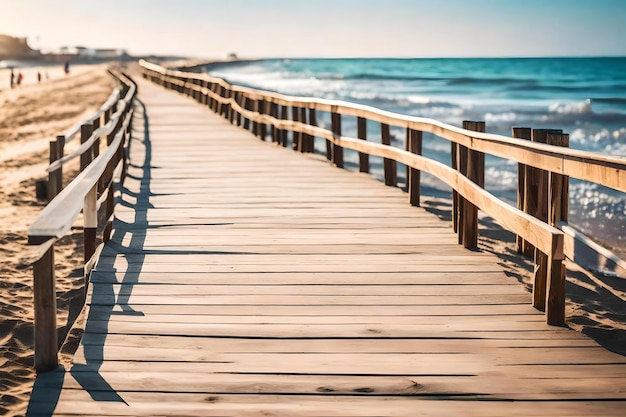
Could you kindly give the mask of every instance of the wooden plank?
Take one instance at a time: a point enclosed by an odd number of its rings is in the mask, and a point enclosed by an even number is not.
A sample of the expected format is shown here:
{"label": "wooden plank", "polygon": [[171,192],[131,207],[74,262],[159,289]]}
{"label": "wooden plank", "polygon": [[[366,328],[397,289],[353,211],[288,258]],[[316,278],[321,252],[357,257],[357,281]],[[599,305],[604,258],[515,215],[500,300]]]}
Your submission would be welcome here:
{"label": "wooden plank", "polygon": [[[361,392],[365,396],[367,391],[378,396],[411,396],[415,397],[440,396],[461,396],[465,399],[472,398],[488,398],[494,394],[483,394],[487,392],[495,392],[505,398],[561,399],[565,398],[576,400],[578,395],[586,393],[588,398],[608,398],[621,391],[613,389],[614,379],[591,379],[594,388],[587,393],[584,387],[585,381],[578,379],[533,380],[531,385],[527,380],[517,380],[505,385],[496,386],[500,381],[483,377],[469,376],[446,377],[442,376],[359,376],[347,375],[340,378],[330,375],[306,375],[276,374],[272,375],[220,373],[213,378],[207,378],[205,374],[174,372],[164,374],[157,372],[149,372],[137,374],[122,372],[108,372],[78,371],[64,383],[64,389],[86,389],[92,391],[102,391],[102,382],[104,378],[118,394],[129,392],[152,392],[183,393],[187,392],[242,395],[251,394],[318,395],[326,394],[341,395],[356,395]],[[558,393],[566,394],[561,397]]]}
{"label": "wooden plank", "polygon": [[313,273],[296,272],[276,273],[265,273],[260,281],[257,273],[236,273],[232,272],[218,273],[203,272],[193,273],[177,273],[173,274],[162,272],[131,272],[103,268],[92,272],[91,283],[125,283],[133,285],[169,284],[174,282],[183,285],[203,284],[226,285],[306,285],[310,284],[325,285],[344,284],[353,286],[360,285],[474,285],[519,285],[518,281],[506,276],[503,272],[499,271],[486,272],[479,274],[463,271],[445,273],[424,271],[420,272],[389,272],[337,273],[333,272]]}
{"label": "wooden plank", "polygon": [[[116,294],[130,292],[138,296],[166,294],[170,296],[181,295],[282,295],[286,296],[301,295],[337,295],[346,296],[350,295],[361,296],[365,295],[382,296],[404,296],[415,295],[419,296],[462,295],[468,292],[468,285],[337,285],[274,285],[270,284],[240,285],[202,285],[192,284],[188,285],[170,284],[145,285],[121,284],[93,284],[90,289],[91,294],[112,291]],[[482,294],[498,295],[519,294],[529,294],[519,285],[474,285],[472,291]]]}
{"label": "wooden plank", "polygon": [[513,295],[509,294],[495,296],[491,295],[463,295],[434,297],[430,296],[366,296],[332,295],[293,295],[289,296],[275,295],[215,295],[211,296],[193,295],[177,295],[165,297],[161,295],[141,295],[129,294],[118,297],[108,290],[102,293],[94,293],[91,301],[91,305],[114,305],[120,303],[122,298],[125,300],[124,304],[161,304],[165,305],[188,304],[199,304],[210,303],[216,305],[303,305],[314,306],[337,305],[351,305],[368,306],[373,304],[398,306],[409,305],[454,305],[525,304],[529,302],[530,296],[526,294]]}
{"label": "wooden plank", "polygon": [[[311,339],[283,339],[278,343],[272,339],[249,339],[202,337],[192,338],[186,336],[108,334],[105,348],[118,346],[143,348],[149,346],[158,346],[163,349],[177,349],[183,346],[188,349],[197,349],[215,352],[245,352],[249,353],[262,352],[298,352],[371,353],[378,352],[469,353],[478,351],[499,349],[503,355],[512,348],[544,350],[552,349],[557,352],[563,349],[578,349],[582,355],[591,356],[616,355],[600,347],[590,339],[582,337],[565,339],[561,338],[541,339],[499,339],[457,338],[439,339],[409,338],[401,339],[381,338],[374,341],[369,338],[354,338],[332,339],[325,338]],[[86,333],[81,341],[83,346],[95,345],[102,346],[102,334]],[[598,368],[597,374],[606,375],[609,366]],[[611,376],[619,375],[620,368],[612,368]]]}
{"label": "wooden plank", "polygon": [[356,338],[360,337],[376,339],[381,338],[486,338],[513,339],[530,339],[560,337],[565,339],[578,337],[571,332],[561,332],[533,323],[516,323],[515,328],[510,330],[511,325],[500,323],[486,323],[477,319],[473,328],[464,324],[431,325],[425,324],[415,325],[321,324],[308,324],[304,325],[294,324],[259,325],[251,324],[181,323],[140,323],[88,320],[85,331],[93,333],[160,335],[174,335],[178,336],[191,335],[198,337],[270,338],[280,339],[285,338]]}
{"label": "wooden plank", "polygon": [[365,309],[359,305],[318,305],[313,312],[310,306],[300,305],[220,305],[209,303],[205,299],[203,304],[149,304],[133,303],[132,306],[126,305],[101,305],[91,304],[89,310],[101,315],[128,314],[146,314],[219,315],[286,316],[336,315],[355,316],[366,314],[375,314],[381,316],[396,316],[400,315],[413,316],[506,316],[511,320],[515,320],[515,316],[535,314],[539,317],[544,316],[526,303],[522,304],[461,305],[370,305]]}
{"label": "wooden plank", "polygon": [[[316,373],[324,373],[324,367],[328,361],[336,361],[343,359],[360,370],[365,362],[392,362],[405,363],[407,371],[415,369],[410,364],[426,361],[454,362],[458,360],[473,362],[479,359],[484,360],[496,366],[506,365],[513,366],[537,366],[568,365],[574,363],[581,365],[614,365],[619,370],[626,371],[626,360],[618,354],[608,355],[599,350],[594,351],[587,349],[573,348],[567,349],[531,348],[459,349],[440,352],[435,351],[425,342],[418,352],[408,352],[400,350],[365,352],[339,352],[335,349],[341,344],[327,341],[325,350],[323,346],[319,351],[300,351],[284,350],[275,345],[273,352],[224,352],[192,348],[183,345],[175,352],[167,348],[143,346],[134,348],[125,346],[107,346],[103,349],[98,345],[83,346],[75,357],[76,361],[86,360],[87,363],[98,360],[156,362],[203,362],[248,365],[258,362],[277,362],[281,360],[306,363],[306,366],[297,365],[304,372],[311,365]],[[626,386],[615,386],[612,391],[626,392]],[[438,365],[429,368],[435,372]],[[626,383],[626,372],[622,377]],[[335,373],[335,369],[331,367],[330,372]],[[589,355],[596,352],[599,355]]]}
{"label": "wooden plank", "polygon": [[423,414],[435,417],[454,415],[500,417],[505,409],[507,416],[533,416],[562,415],[584,417],[595,415],[622,417],[624,402],[577,400],[549,402],[527,401],[514,401],[495,398],[491,401],[464,401],[460,399],[418,399],[411,395],[382,398],[356,393],[352,396],[339,396],[331,394],[322,394],[318,397],[269,395],[242,395],[191,393],[150,393],[128,392],[120,396],[112,391],[105,392],[95,407],[88,392],[80,390],[64,390],[58,400],[43,398],[33,404],[32,413],[47,410],[51,401],[59,402],[55,415],[70,415],[123,416],[127,415],[144,416],[164,415],[171,416],[261,416],[271,414],[298,416],[385,416],[401,417],[414,414],[417,409]]}

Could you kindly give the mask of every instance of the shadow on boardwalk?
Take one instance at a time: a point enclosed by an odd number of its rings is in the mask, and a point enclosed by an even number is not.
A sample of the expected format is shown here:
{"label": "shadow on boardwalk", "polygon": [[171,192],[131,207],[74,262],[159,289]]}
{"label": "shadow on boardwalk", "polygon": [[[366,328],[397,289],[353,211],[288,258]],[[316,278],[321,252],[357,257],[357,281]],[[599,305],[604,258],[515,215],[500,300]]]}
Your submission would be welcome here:
{"label": "shadow on boardwalk", "polygon": [[[613,352],[626,356],[626,277],[612,276],[600,273],[592,273],[569,263],[568,268],[566,289],[568,326],[590,337],[603,347]],[[501,260],[500,264],[507,274],[526,286],[528,291],[532,292],[532,276],[533,260],[519,254],[515,249],[516,235],[504,229],[489,217],[482,217],[480,221],[480,233],[479,242],[480,248],[495,255]],[[422,203],[425,209],[446,221],[451,221],[451,205],[449,200],[431,196]]]}
{"label": "shadow on boardwalk", "polygon": [[[103,362],[103,348],[107,336],[106,325],[112,315],[143,315],[143,313],[135,310],[129,305],[128,301],[139,275],[137,271],[125,273],[120,283],[117,278],[113,265],[115,257],[103,257],[107,251],[105,247],[97,266],[91,276],[97,275],[99,285],[94,285],[90,304],[99,306],[97,317],[91,310],[84,325],[87,332],[94,322],[105,323],[105,330],[100,332],[90,332],[89,353],[86,364],[73,364],[69,372],[74,379],[87,391],[93,400],[100,401],[125,402],[100,374],[99,370]],[[129,170],[141,172],[140,176],[129,177],[141,182],[140,194],[133,193],[122,185],[119,189],[121,194],[115,203],[133,208],[143,208],[150,207],[151,157],[152,152],[149,131],[149,119],[144,104],[137,99],[139,107],[136,111],[141,115],[143,126],[139,125],[128,145],[128,155],[134,146],[143,146],[145,158],[138,164],[129,158]],[[53,414],[59,399],[67,371],[60,365],[57,370],[38,375],[35,382],[28,407],[27,416],[44,416]],[[127,248],[134,252],[139,272],[143,263],[143,250],[145,234],[135,232],[148,228],[147,210],[134,210],[135,216],[132,225],[115,219],[111,240],[106,246],[116,246],[115,253],[125,253],[123,242],[127,234],[131,235]],[[125,284],[119,294],[115,295],[114,284]],[[125,198],[131,196],[137,203],[131,204]],[[114,311],[114,306],[119,306],[122,311]]]}

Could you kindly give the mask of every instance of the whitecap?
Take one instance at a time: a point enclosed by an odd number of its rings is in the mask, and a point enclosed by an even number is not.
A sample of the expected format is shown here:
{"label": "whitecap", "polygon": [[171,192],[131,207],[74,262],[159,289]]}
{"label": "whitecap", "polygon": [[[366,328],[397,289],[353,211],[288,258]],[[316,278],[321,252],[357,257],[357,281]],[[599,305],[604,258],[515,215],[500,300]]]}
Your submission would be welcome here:
{"label": "whitecap", "polygon": [[591,99],[586,99],[585,101],[581,102],[562,104],[564,103],[555,103],[549,106],[549,113],[568,114],[586,114],[592,112]]}

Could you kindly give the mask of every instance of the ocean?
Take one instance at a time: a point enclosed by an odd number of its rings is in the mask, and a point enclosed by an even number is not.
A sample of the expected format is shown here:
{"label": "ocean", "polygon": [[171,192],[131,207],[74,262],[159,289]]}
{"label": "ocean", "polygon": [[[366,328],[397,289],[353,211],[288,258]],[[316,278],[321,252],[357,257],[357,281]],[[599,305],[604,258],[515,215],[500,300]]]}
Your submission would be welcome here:
{"label": "ocean", "polygon": [[[626,157],[626,57],[599,57],[595,58],[520,58],[454,59],[271,59],[248,62],[208,65],[205,71],[232,83],[297,96],[309,96],[355,102],[402,114],[432,118],[460,127],[463,120],[481,120],[486,122],[487,132],[510,136],[512,126],[561,129],[570,135],[570,148]],[[572,179],[570,183],[570,224],[624,256],[626,252],[626,194],[610,189]],[[486,189],[515,205],[517,181],[517,163],[494,157],[486,157]],[[451,147],[448,142],[426,134],[423,143],[425,155],[449,164]],[[425,177],[423,184],[426,192],[448,193],[450,189],[435,178]],[[356,120],[346,120],[343,125],[343,135],[356,137]],[[392,128],[393,144],[404,148],[404,130]],[[346,166],[353,169],[357,167],[358,159],[356,153],[346,152]],[[382,179],[382,161],[373,158],[372,174]],[[368,126],[368,139],[372,140],[381,133],[371,122]],[[321,117],[320,124],[330,126],[330,119]],[[320,141],[319,152],[325,150]]]}

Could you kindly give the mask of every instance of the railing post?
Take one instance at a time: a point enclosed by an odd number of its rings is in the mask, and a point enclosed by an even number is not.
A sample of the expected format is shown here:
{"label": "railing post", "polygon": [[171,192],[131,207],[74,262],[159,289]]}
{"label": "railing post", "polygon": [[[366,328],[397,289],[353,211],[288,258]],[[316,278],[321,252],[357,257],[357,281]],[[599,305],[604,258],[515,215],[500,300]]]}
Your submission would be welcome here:
{"label": "railing post", "polygon": [[[260,121],[258,125],[258,134],[259,138],[263,141],[266,141],[267,131],[267,125],[262,121]],[[263,117],[267,112],[267,101],[263,99],[259,100],[258,110],[259,116]]]}
{"label": "railing post", "polygon": [[[558,326],[565,326],[565,300],[566,268],[563,260],[549,258],[548,263],[546,298],[546,314],[548,324]],[[561,174],[550,172],[549,177],[548,220],[551,226],[555,226],[559,221],[568,221],[569,195],[569,177]],[[562,134],[548,133],[547,138],[547,143],[551,145],[565,147],[569,147],[569,134]]]}
{"label": "railing post", "polygon": [[[224,113],[223,116],[224,118],[232,123],[232,106],[230,102],[226,102],[224,109]],[[224,90],[224,97],[227,101],[231,98],[233,91],[229,88]]]}
{"label": "railing post", "polygon": [[[269,101],[269,113],[272,118],[277,119],[278,117],[278,109],[277,104],[271,101],[270,103]],[[272,143],[276,143],[278,140],[278,130],[275,124],[276,123],[272,123],[270,130],[271,138]]]}
{"label": "railing post", "polygon": [[[462,242],[465,247],[469,249],[474,249],[478,247],[478,210],[476,206],[464,198],[459,200],[463,202],[463,207],[461,211],[463,217],[459,223],[463,227],[459,232],[459,236],[462,236]],[[465,154],[467,158],[466,167],[466,176],[480,187],[484,188],[484,170],[485,158],[484,153],[469,149],[464,147],[466,149],[460,153]],[[463,121],[463,128],[479,132],[485,132],[485,122]]]}
{"label": "railing post", "polygon": [[[58,170],[48,172],[47,193],[47,197],[49,201],[53,199],[60,191],[60,186],[59,181]],[[59,149],[58,136],[57,139],[49,141],[49,163],[51,164],[60,158]]]}
{"label": "railing post", "polygon": [[[294,129],[292,139],[292,149],[295,151],[301,151],[302,141],[302,134]],[[295,125],[299,120],[300,114],[299,107],[295,106],[291,106],[291,118]]]}
{"label": "railing post", "polygon": [[[243,95],[241,98],[241,107],[245,110],[249,110],[249,106],[248,104],[249,100],[247,96]],[[243,115],[242,114],[243,120],[242,125],[243,129],[248,130],[249,130],[250,126],[250,120],[247,116]]]}
{"label": "railing post", "polygon": [[[100,152],[100,136],[98,136],[94,141],[93,145],[92,146],[92,160],[98,157]],[[101,120],[99,116],[92,121],[92,127],[93,131],[97,130],[100,126],[100,124]]]}
{"label": "railing post", "polygon": [[[569,196],[569,177],[564,175],[550,172],[548,218],[550,224],[554,226],[561,221],[568,222]],[[563,147],[569,147],[569,134],[548,134],[547,143],[551,145]]]}
{"label": "railing post", "polygon": [[[315,127],[317,126],[316,108],[310,108],[308,118],[309,116],[309,125]],[[315,151],[315,135],[310,135],[308,150],[309,153],[314,153]]]}
{"label": "railing post", "polygon": [[[525,186],[524,195],[524,211],[534,217],[544,222],[548,223],[548,172],[534,167],[526,166]],[[546,293],[550,261],[549,256],[531,245],[527,245],[533,250],[535,266],[533,274],[533,305],[536,309],[544,311],[546,307]],[[549,133],[561,134],[562,130],[546,129],[533,129],[532,136],[532,142],[547,143]]]}
{"label": "railing post", "polygon": [[[259,135],[259,123],[255,117],[252,121],[252,134],[258,137]],[[259,106],[260,104],[258,99],[253,99],[251,105],[251,110],[255,113],[259,113]]]}
{"label": "railing post", "polygon": [[50,244],[43,256],[34,263],[33,268],[34,326],[34,365],[37,372],[43,372],[51,370],[58,366],[58,342],[56,322],[57,315],[56,304],[56,292],[54,258],[54,244]]}
{"label": "railing post", "polygon": [[[459,195],[457,191],[453,189],[452,192],[452,215],[453,229],[454,233],[459,233],[459,220],[460,214]],[[451,142],[451,168],[459,172],[459,157],[460,145],[454,142]]]}
{"label": "railing post", "polygon": [[[357,137],[362,140],[367,141],[367,119],[358,116],[357,121]],[[359,152],[359,171],[363,173],[369,173],[369,154],[365,153]]]}
{"label": "railing post", "polygon": [[564,260],[558,259],[554,259],[550,256],[548,264],[548,276],[546,292],[546,317],[548,325],[559,326],[565,326],[565,299],[566,271]]}
{"label": "railing post", "polygon": [[[113,141],[117,132],[119,129],[121,118],[118,118],[113,129],[109,134],[107,137],[107,145],[110,145]],[[111,110],[113,113],[117,112],[118,104],[119,103],[115,103],[112,107]]]}
{"label": "railing post", "polygon": [[[221,116],[223,112],[223,104],[221,100],[217,100],[216,103],[216,113]],[[216,93],[217,97],[221,99],[223,96],[223,88],[220,84],[216,84]]]}
{"label": "railing post", "polygon": [[[95,252],[97,244],[97,183],[91,189],[84,198],[83,217],[84,259],[84,263],[87,264],[91,259]],[[87,290],[89,274],[85,274],[85,293]]]}
{"label": "railing post", "polygon": [[[280,140],[280,142],[283,147],[287,147],[288,137],[288,130],[286,129],[281,129]],[[280,119],[284,121],[284,120],[288,120],[288,106],[284,105],[281,105],[281,112]]]}
{"label": "railing post", "polygon": [[[527,168],[525,164],[518,163],[518,178],[517,201],[517,208],[523,212],[525,209],[526,178]],[[527,127],[512,127],[512,137],[514,138],[526,140],[531,140],[532,136],[532,129]],[[517,252],[529,256],[533,256],[533,249],[531,245],[518,235],[516,239]]]}
{"label": "railing post", "polygon": [[[526,165],[524,211],[542,221],[547,223],[548,219],[548,180],[549,176],[547,171],[532,167]],[[546,294],[548,277],[550,266],[550,262],[549,255],[542,252],[533,247],[534,253],[533,300],[533,306],[538,309],[544,311],[546,307]],[[533,129],[532,136],[532,142],[547,143],[547,138],[548,134],[561,134],[562,130],[546,129]]]}
{"label": "railing post", "polygon": [[115,189],[115,184],[112,177],[115,166],[114,164],[109,164],[111,165],[109,181],[105,212],[105,217],[107,222],[102,233],[102,239],[104,244],[110,241],[113,223],[111,219],[114,211],[115,203],[114,195]]}
{"label": "railing post", "polygon": [[[397,186],[397,172],[396,163],[393,159],[383,158],[384,172],[384,179],[385,185],[390,186]],[[381,123],[381,143],[390,147],[391,143],[390,126],[385,123]]]}
{"label": "railing post", "polygon": [[[421,171],[412,167],[408,167],[407,174],[407,186],[409,194],[409,201],[412,206],[420,207],[420,193]],[[409,152],[419,155],[422,155],[422,132],[414,129],[407,129],[407,141],[406,145]]]}
{"label": "railing post", "polygon": [[[93,153],[91,149],[90,150],[83,152],[80,157],[80,171],[82,172],[89,164],[92,160]],[[92,125],[90,124],[85,124],[81,125],[80,136],[81,143],[85,143],[90,137],[93,131]]]}
{"label": "railing post", "polygon": [[[342,134],[341,114],[332,111],[331,116],[331,129],[335,137],[339,138]],[[337,167],[342,168],[344,167],[343,149],[340,145],[333,143],[332,150],[332,160]]]}
{"label": "railing post", "polygon": [[[242,125],[242,115],[240,110],[237,110],[236,113],[235,119],[235,123],[238,127]],[[235,94],[235,100],[239,108],[241,108],[242,102],[242,94],[243,93],[239,92]]]}
{"label": "railing post", "polygon": [[[305,153],[309,152],[309,145],[310,137],[311,136],[306,133],[301,133],[300,138],[300,144],[299,149],[301,153]],[[299,121],[303,124],[307,125],[307,112],[305,107],[301,107],[299,110],[300,113],[299,117]]]}

